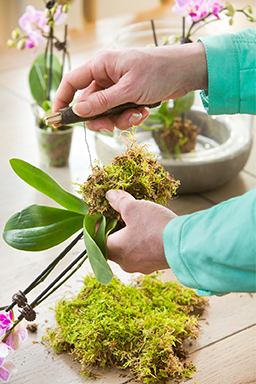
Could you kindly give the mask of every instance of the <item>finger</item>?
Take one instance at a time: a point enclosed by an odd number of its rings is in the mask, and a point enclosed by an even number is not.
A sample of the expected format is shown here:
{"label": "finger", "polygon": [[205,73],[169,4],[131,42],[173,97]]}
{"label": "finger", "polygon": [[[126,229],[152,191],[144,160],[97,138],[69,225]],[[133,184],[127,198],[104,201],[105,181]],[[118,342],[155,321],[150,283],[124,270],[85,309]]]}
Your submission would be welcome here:
{"label": "finger", "polygon": [[87,128],[93,131],[106,132],[113,132],[115,126],[121,130],[125,130],[129,128],[134,125],[140,125],[149,116],[150,112],[149,108],[141,106],[136,109],[129,109],[122,113],[122,114],[106,118],[100,118],[92,121],[88,121],[86,124]]}
{"label": "finger", "polygon": [[84,122],[86,123],[86,127],[92,131],[99,132],[113,132],[113,131],[115,127],[114,123],[111,118],[105,117],[101,117],[103,118],[99,118],[92,121]]}
{"label": "finger", "polygon": [[130,109],[126,111],[119,115],[113,117],[114,125],[118,128],[122,130],[126,130],[132,126],[137,126],[141,124],[142,122],[146,120],[150,113],[150,111],[148,107],[147,107],[142,106],[135,109]]}
{"label": "finger", "polygon": [[106,193],[106,197],[113,209],[120,213],[122,218],[127,225],[129,221],[129,217],[130,218],[132,214],[134,217],[134,205],[135,205],[137,201],[136,200],[133,196],[126,192],[122,190],[110,190]]}

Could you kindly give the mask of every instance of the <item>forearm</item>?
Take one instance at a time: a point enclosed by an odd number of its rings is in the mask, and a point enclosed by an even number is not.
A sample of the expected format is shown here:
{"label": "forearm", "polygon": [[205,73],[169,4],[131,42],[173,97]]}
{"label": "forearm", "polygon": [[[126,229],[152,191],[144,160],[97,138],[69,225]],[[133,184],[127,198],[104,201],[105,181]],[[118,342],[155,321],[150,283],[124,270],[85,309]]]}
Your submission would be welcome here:
{"label": "forearm", "polygon": [[206,52],[208,69],[208,90],[203,91],[201,95],[204,106],[209,114],[234,114],[238,113],[245,114],[256,114],[256,53],[256,29],[247,29],[235,34],[222,34],[199,39],[204,44]]}
{"label": "forearm", "polygon": [[198,289],[201,294],[222,294],[232,292],[254,292],[256,283],[256,188],[240,197],[232,199],[207,210],[176,218],[167,224],[164,230],[163,238],[166,258],[168,263],[181,283],[187,286]]}

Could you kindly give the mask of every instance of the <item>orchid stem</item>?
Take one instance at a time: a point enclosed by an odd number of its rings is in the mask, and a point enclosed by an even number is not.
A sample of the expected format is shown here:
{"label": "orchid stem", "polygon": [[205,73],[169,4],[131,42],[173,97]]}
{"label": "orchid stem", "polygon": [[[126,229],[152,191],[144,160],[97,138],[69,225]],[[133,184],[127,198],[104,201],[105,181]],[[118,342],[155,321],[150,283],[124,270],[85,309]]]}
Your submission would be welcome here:
{"label": "orchid stem", "polygon": [[51,24],[50,29],[50,55],[49,72],[48,90],[47,100],[50,100],[51,89],[52,85],[52,71],[53,53],[53,27]]}
{"label": "orchid stem", "polygon": [[[82,237],[83,235],[83,231],[81,231],[73,241],[55,258],[37,277],[23,292],[25,295],[29,293],[32,290],[39,284],[45,280],[45,279],[49,274],[55,267],[74,246]],[[5,308],[7,312],[13,308],[17,302],[13,301],[9,306]]]}

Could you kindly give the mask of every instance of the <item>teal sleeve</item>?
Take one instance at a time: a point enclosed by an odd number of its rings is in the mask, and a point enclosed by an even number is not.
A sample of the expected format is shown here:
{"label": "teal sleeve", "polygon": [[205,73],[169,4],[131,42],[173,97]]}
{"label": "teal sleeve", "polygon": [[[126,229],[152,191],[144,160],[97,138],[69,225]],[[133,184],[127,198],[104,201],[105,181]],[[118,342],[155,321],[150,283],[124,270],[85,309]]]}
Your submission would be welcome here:
{"label": "teal sleeve", "polygon": [[198,289],[198,294],[205,295],[222,295],[231,292],[255,292],[256,288],[256,188],[242,196],[228,200],[209,209],[192,214],[178,217],[169,222],[164,230],[163,238],[166,260],[180,282],[189,287]]}
{"label": "teal sleeve", "polygon": [[204,44],[206,52],[208,71],[208,91],[202,91],[201,96],[202,102],[209,115],[217,114],[234,114],[238,113],[245,114],[256,114],[256,29],[245,29],[236,34],[226,33],[202,38],[198,39]]}

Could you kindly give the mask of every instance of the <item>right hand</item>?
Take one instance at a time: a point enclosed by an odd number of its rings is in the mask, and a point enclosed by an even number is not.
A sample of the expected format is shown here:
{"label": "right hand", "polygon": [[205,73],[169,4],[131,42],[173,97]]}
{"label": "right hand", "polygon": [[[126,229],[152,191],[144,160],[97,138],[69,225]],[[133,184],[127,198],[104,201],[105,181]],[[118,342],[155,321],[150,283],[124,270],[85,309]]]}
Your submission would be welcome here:
{"label": "right hand", "polygon": [[[205,89],[207,73],[206,61],[203,43],[191,43],[191,44],[138,49],[110,50],[102,51],[95,55],[82,65],[65,75],[53,100],[53,112],[68,106],[72,100],[77,90],[81,90],[77,97],[77,101],[74,107],[74,112],[83,117],[99,114],[115,106],[128,102],[134,102],[141,105],[183,96],[190,91],[196,89]],[[115,126],[121,129],[127,129],[132,125],[139,125],[149,116],[149,110],[142,106],[135,109],[130,109],[117,116],[106,118],[101,118],[87,123],[88,128],[97,131],[102,129],[113,131]]]}

